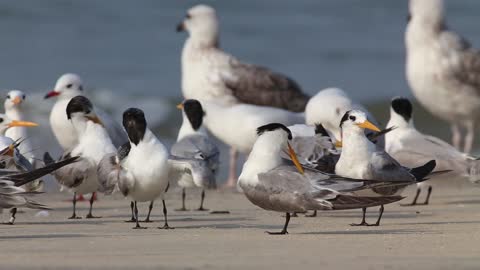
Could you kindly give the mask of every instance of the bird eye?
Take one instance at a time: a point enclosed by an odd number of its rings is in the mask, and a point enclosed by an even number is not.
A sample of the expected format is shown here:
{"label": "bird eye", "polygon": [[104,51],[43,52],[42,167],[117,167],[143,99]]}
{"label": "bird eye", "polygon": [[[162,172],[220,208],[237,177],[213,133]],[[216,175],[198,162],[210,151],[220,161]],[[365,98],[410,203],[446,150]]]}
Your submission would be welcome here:
{"label": "bird eye", "polygon": [[185,17],[187,18],[185,19],[190,19],[191,17],[191,15],[187,13]]}
{"label": "bird eye", "polygon": [[26,95],[24,95],[22,97],[24,101],[26,99]]}
{"label": "bird eye", "polygon": [[3,118],[0,118],[0,123],[1,123],[5,120]]}
{"label": "bird eye", "polygon": [[73,84],[69,84],[65,87],[69,88],[72,88]]}
{"label": "bird eye", "polygon": [[7,99],[11,99],[10,95],[7,95]]}
{"label": "bird eye", "polygon": [[355,121],[356,119],[356,117],[354,116],[349,116],[349,118],[350,120]]}

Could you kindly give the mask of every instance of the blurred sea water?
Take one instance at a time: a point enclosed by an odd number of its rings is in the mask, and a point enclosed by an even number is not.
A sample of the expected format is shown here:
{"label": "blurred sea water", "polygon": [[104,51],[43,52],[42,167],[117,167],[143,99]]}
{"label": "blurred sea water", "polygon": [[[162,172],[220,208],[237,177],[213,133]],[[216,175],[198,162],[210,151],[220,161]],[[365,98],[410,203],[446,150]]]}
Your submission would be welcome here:
{"label": "blurred sea water", "polygon": [[[54,86],[56,79],[65,72],[73,72],[81,75],[94,102],[113,114],[119,120],[124,109],[135,106],[145,110],[150,124],[167,144],[172,144],[182,117],[174,105],[181,100],[180,81],[180,53],[187,34],[174,32],[176,24],[182,20],[188,8],[201,2],[195,1],[122,0],[110,1],[86,0],[79,1],[55,0],[0,0],[0,87],[2,95],[9,89],[20,89],[30,94],[26,104],[31,119],[39,122],[42,126],[31,131],[39,156],[46,150],[59,153],[48,124],[48,114],[53,102],[43,100],[43,95]],[[289,1],[285,0],[203,1],[216,8],[221,21],[221,47],[242,60],[266,66],[290,76],[300,83],[305,91],[312,95],[322,88],[334,86],[343,88],[354,98],[368,106],[385,125],[388,120],[388,100],[396,95],[411,96],[404,74],[404,45],[403,38],[406,21],[408,1],[312,0]],[[480,34],[478,30],[479,0],[447,0],[448,22],[451,27],[466,36],[475,46],[480,47]],[[450,137],[449,126],[434,118],[416,106],[416,125],[424,131],[446,139]],[[227,158],[226,148],[222,148],[223,157]]]}

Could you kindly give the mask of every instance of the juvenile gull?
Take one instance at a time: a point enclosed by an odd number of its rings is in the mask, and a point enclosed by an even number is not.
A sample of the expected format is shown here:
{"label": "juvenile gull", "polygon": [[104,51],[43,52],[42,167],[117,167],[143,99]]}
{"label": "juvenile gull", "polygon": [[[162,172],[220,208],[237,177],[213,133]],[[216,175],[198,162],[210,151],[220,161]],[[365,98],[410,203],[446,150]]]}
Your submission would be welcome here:
{"label": "juvenile gull", "polygon": [[182,112],[183,122],[178,134],[177,141],[171,148],[170,153],[171,153],[170,162],[178,166],[172,166],[176,169],[170,169],[170,181],[178,182],[179,186],[182,187],[182,207],[177,210],[186,211],[185,202],[185,189],[193,187],[202,187],[200,207],[196,210],[202,211],[207,210],[203,206],[205,195],[205,188],[216,187],[215,175],[219,165],[219,150],[212,140],[208,137],[202,125],[203,119],[205,113],[200,103],[196,100],[186,100],[177,106]]}
{"label": "juvenile gull", "polygon": [[[452,143],[458,150],[464,140],[463,152],[469,153],[472,149],[475,130],[480,119],[480,55],[479,51],[471,47],[470,43],[459,35],[448,28],[444,16],[444,5],[442,0],[410,0],[410,19],[406,31],[405,37],[407,53],[406,66],[406,76],[413,93],[419,102],[432,114],[450,123],[452,131]],[[461,128],[466,128],[466,136],[462,139]]]}
{"label": "juvenile gull", "polygon": [[[368,189],[373,185],[388,186],[388,183],[348,179],[303,169],[299,163],[295,153],[289,143],[292,138],[291,131],[282,124],[273,123],[258,127],[258,138],[244,166],[238,182],[239,187],[243,190],[247,198],[254,204],[266,210],[286,212],[286,220],[282,231],[268,234],[286,234],[291,212],[304,212],[310,210],[332,210],[351,209],[374,206],[401,200],[402,196],[372,197],[356,196],[351,193],[352,191]],[[285,165],[280,153],[286,148],[294,165]]]}
{"label": "juvenile gull", "polygon": [[[435,160],[431,160],[421,167],[410,169],[401,165],[381,148],[374,144],[365,136],[364,129],[370,129],[378,132],[380,131],[377,127],[367,120],[367,115],[363,111],[355,110],[346,112],[342,119],[340,125],[342,133],[342,151],[339,159],[335,167],[335,173],[340,176],[358,179],[369,179],[373,180],[397,182],[398,184],[389,188],[379,188],[373,189],[368,192],[355,192],[355,194],[367,196],[399,196],[404,189],[409,185],[426,180],[425,177],[429,175],[435,168]],[[363,216],[361,224],[353,224],[351,225],[366,226],[371,225],[366,223],[365,218],[366,208],[363,208]],[[384,209],[383,204],[380,208],[380,214],[378,220],[373,226],[379,226]]]}
{"label": "juvenile gull", "polygon": [[[244,63],[222,50],[219,46],[219,22],[214,8],[206,5],[196,5],[188,10],[185,18],[177,27],[177,31],[187,31],[189,35],[184,45],[181,58],[182,68],[182,91],[184,98],[215,102],[221,105],[228,106],[233,104],[242,103],[280,108],[295,112],[303,112],[309,97],[303,93],[299,85],[289,77],[273,71],[265,67]],[[232,147],[230,155],[230,169],[228,185],[234,185],[236,177],[236,167],[237,149]]]}
{"label": "juvenile gull", "polygon": [[[433,159],[436,161],[435,171],[448,170],[453,171],[445,176],[451,177],[465,177],[474,182],[480,180],[480,161],[470,156],[459,151],[454,147],[440,139],[420,132],[416,129],[413,120],[413,108],[411,103],[407,98],[397,97],[391,100],[390,119],[387,126],[396,126],[397,128],[386,135],[386,145],[385,150],[395,159],[405,166],[414,166],[419,163],[426,162]],[[425,186],[424,182],[417,184],[416,194],[413,201],[410,205],[416,205],[421,191]],[[433,186],[428,186],[428,191],[424,205],[428,205]]]}
{"label": "juvenile gull", "polygon": [[[97,174],[97,169],[101,160],[105,155],[116,152],[116,150],[102,122],[96,114],[92,104],[85,96],[76,96],[69,101],[66,110],[66,118],[69,119],[79,141],[71,150],[64,153],[61,160],[74,156],[80,156],[79,162],[66,166],[61,169],[56,171],[54,175],[59,184],[73,191],[73,215],[68,219],[76,219],[81,218],[76,215],[76,194],[91,194],[89,211],[86,218],[96,218],[92,213],[93,204],[95,196],[95,192],[99,189],[99,182]],[[53,159],[46,153],[44,159],[46,164],[52,163]]]}

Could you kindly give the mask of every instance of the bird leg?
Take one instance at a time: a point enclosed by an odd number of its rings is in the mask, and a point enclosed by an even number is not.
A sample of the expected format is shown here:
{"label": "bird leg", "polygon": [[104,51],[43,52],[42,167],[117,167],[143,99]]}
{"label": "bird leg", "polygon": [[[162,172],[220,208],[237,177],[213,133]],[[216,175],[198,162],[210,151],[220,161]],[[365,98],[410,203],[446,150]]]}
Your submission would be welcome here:
{"label": "bird leg", "polygon": [[73,197],[72,203],[73,205],[73,212],[72,216],[67,219],[81,219],[81,217],[77,217],[76,214],[76,203],[77,201],[76,192],[74,192]]}
{"label": "bird leg", "polygon": [[465,138],[464,152],[468,154],[469,153],[471,152],[473,146],[475,129],[473,122],[469,122],[466,127],[467,131]]}
{"label": "bird leg", "polygon": [[381,205],[380,209],[379,210],[379,216],[376,223],[372,224],[367,224],[367,226],[380,226],[380,222],[383,215],[384,209],[384,205]]}
{"label": "bird leg", "polygon": [[236,173],[237,169],[238,151],[233,147],[231,147],[230,150],[230,157],[229,170],[229,174],[227,182],[224,186],[224,187],[229,188],[235,188],[237,183],[237,177]]}
{"label": "bird leg", "polygon": [[203,208],[203,205],[205,197],[205,191],[206,190],[202,189],[201,198],[200,207],[197,209],[195,210],[200,211],[207,211],[210,209],[207,209]]}
{"label": "bird leg", "polygon": [[11,216],[8,222],[4,224],[13,225],[16,218],[15,216],[17,212],[17,208],[13,208],[10,210]]}
{"label": "bird leg", "polygon": [[175,209],[175,211],[188,211],[188,210],[185,205],[186,193],[186,189],[184,188],[182,188],[182,207],[178,209]]}
{"label": "bird leg", "polygon": [[421,188],[418,187],[416,193],[416,194],[413,201],[411,202],[413,203],[407,204],[400,204],[400,206],[413,206],[417,205],[417,201],[419,196],[421,192]]}
{"label": "bird leg", "polygon": [[278,232],[271,232],[267,231],[266,233],[268,233],[270,235],[283,235],[288,234],[287,228],[290,220],[290,213],[287,212],[285,217],[286,217],[285,223],[283,228],[282,231]]}
{"label": "bird leg", "polygon": [[134,203],[132,200],[130,204],[131,210],[131,219],[129,220],[124,221],[126,222],[135,222],[136,220],[135,221],[134,208]]}
{"label": "bird leg", "polygon": [[433,186],[429,186],[428,189],[428,191],[426,199],[424,203],[422,204],[424,205],[428,205],[429,203],[430,196],[433,188],[431,187]]}
{"label": "bird leg", "polygon": [[135,229],[146,229],[146,227],[144,227],[140,226],[139,221],[138,210],[137,205],[137,201],[134,201],[134,210],[135,216],[136,226],[132,228]]}
{"label": "bird leg", "polygon": [[92,215],[92,212],[93,204],[95,200],[96,196],[96,192],[93,192],[91,195],[89,202],[90,204],[89,212],[86,217],[87,219],[96,218],[100,218],[102,217],[97,217]]}
{"label": "bird leg", "polygon": [[312,214],[306,214],[305,217],[316,217],[317,215],[317,210],[314,210]]}
{"label": "bird leg", "polygon": [[453,124],[455,125],[451,125],[452,139],[452,143],[455,148],[459,150],[461,146],[461,135],[460,128],[457,126],[459,125]]}
{"label": "bird leg", "polygon": [[364,207],[363,209],[362,207],[363,216],[362,214],[362,219],[361,223],[355,224],[356,223],[349,224],[352,226],[367,226],[370,224],[366,223],[366,209],[368,209]]}
{"label": "bird leg", "polygon": [[174,227],[170,227],[168,224],[167,215],[167,209],[166,207],[165,200],[162,200],[163,207],[164,221],[164,226],[162,227],[158,227],[158,229],[174,229]]}
{"label": "bird leg", "polygon": [[151,223],[152,221],[150,219],[150,215],[153,208],[154,201],[153,200],[150,202],[148,214],[145,220],[143,221],[146,223]]}

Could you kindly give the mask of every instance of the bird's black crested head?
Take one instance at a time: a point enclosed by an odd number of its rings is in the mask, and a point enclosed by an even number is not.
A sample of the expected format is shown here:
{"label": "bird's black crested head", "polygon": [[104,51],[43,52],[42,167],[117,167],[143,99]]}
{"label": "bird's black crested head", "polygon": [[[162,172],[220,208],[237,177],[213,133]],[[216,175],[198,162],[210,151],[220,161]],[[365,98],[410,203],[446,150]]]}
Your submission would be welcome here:
{"label": "bird's black crested head", "polygon": [[264,125],[257,128],[257,135],[259,136],[263,134],[264,132],[273,131],[279,129],[281,129],[285,131],[288,135],[288,139],[291,140],[292,138],[292,134],[290,130],[284,125],[279,123],[269,123],[271,124]]}
{"label": "bird's black crested head", "polygon": [[413,108],[411,103],[408,98],[400,97],[394,97],[391,102],[391,106],[396,113],[400,115],[404,118],[406,122],[409,122],[412,117]]}
{"label": "bird's black crested head", "polygon": [[73,98],[72,98],[68,104],[66,110],[68,120],[69,119],[71,119],[72,114],[82,112],[85,114],[89,114],[93,109],[93,106],[89,99],[83,96],[77,96]]}
{"label": "bird's black crested head", "polygon": [[145,132],[146,132],[147,124],[144,113],[142,110],[135,108],[128,108],[123,114],[123,125],[128,135],[130,141],[136,145],[138,145],[140,141],[144,138]]}
{"label": "bird's black crested head", "polygon": [[329,137],[329,135],[325,128],[324,128],[322,124],[318,123],[316,124],[315,125],[315,134],[319,134],[325,137]]}
{"label": "bird's black crested head", "polygon": [[351,110],[350,110],[346,112],[341,119],[339,127],[342,128],[343,123],[349,119],[350,114]]}
{"label": "bird's black crested head", "polygon": [[196,130],[200,128],[202,124],[203,118],[205,116],[205,112],[204,112],[201,104],[198,100],[192,99],[187,99],[182,103],[184,111],[193,129]]}

